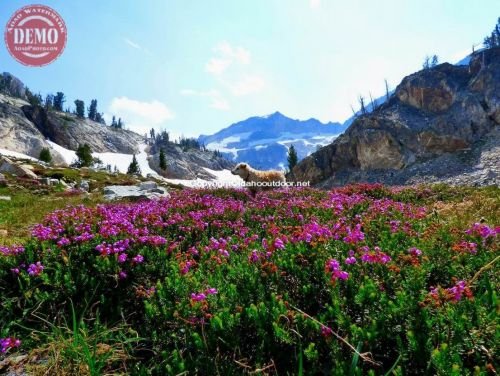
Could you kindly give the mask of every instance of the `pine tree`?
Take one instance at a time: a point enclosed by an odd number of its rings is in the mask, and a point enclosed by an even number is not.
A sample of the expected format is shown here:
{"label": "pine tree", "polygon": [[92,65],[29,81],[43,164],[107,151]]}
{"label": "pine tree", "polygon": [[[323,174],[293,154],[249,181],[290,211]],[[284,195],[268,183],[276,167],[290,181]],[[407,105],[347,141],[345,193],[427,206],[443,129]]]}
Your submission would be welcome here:
{"label": "pine tree", "polygon": [[288,168],[291,172],[296,165],[298,161],[298,157],[294,145],[291,145],[288,151],[287,162],[288,160]]}
{"label": "pine tree", "polygon": [[111,127],[112,127],[116,128],[117,126],[116,118],[113,114],[111,125]]}
{"label": "pine tree", "polygon": [[88,118],[95,121],[96,120],[97,112],[97,101],[96,99],[92,99],[91,102],[90,106],[88,109]]}
{"label": "pine tree", "polygon": [[28,89],[30,88],[26,88],[26,91],[25,91],[28,102],[33,106],[41,106],[42,100],[41,95],[39,94],[34,94]]}
{"label": "pine tree", "polygon": [[140,175],[141,173],[141,171],[135,155],[134,153],[132,161],[129,166],[127,172],[127,174],[132,175]]}
{"label": "pine tree", "polygon": [[428,56],[427,55],[424,59],[424,63],[422,65],[423,69],[426,70],[430,68],[431,66],[431,58]]}
{"label": "pine tree", "polygon": [[121,119],[122,118],[119,118],[117,123],[116,128],[121,129],[123,128],[124,124]]}
{"label": "pine tree", "polygon": [[96,122],[101,124],[106,125],[105,119],[104,118],[103,113],[99,113],[99,111],[96,115],[95,120]]}
{"label": "pine tree", "polygon": [[53,105],[55,110],[58,111],[63,111],[63,107],[66,100],[63,92],[57,92],[54,98],[53,99]]}
{"label": "pine tree", "polygon": [[50,111],[53,107],[54,100],[54,96],[51,94],[47,94],[45,98],[44,105],[46,111]]}
{"label": "pine tree", "polygon": [[439,61],[438,57],[437,55],[433,55],[432,58],[430,65],[431,69],[432,68],[438,65]]}
{"label": "pine tree", "polygon": [[500,47],[500,18],[499,18],[495,27],[490,36],[485,38],[484,41],[484,46],[489,49],[491,48]]}
{"label": "pine tree", "polygon": [[49,148],[42,148],[39,157],[40,160],[46,163],[51,163],[52,161],[52,157]]}
{"label": "pine tree", "polygon": [[85,105],[83,101],[78,99],[74,101],[76,108],[75,112],[78,118],[83,118],[85,117]]}
{"label": "pine tree", "polygon": [[160,149],[159,161],[159,165],[162,170],[166,170],[167,167],[165,154],[163,149]]}
{"label": "pine tree", "polygon": [[76,156],[78,157],[78,161],[76,163],[78,167],[90,167],[93,163],[93,159],[91,149],[89,145],[87,144],[82,144],[84,145],[79,145],[79,146],[76,152]]}

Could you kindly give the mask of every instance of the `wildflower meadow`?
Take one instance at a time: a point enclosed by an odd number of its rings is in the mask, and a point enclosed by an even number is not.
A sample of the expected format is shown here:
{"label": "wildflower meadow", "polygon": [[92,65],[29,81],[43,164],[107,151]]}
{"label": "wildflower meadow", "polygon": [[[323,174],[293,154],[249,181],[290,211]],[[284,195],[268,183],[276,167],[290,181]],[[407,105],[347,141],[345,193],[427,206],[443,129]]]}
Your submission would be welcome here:
{"label": "wildflower meadow", "polygon": [[36,374],[49,374],[224,375],[257,374],[296,375],[474,375],[493,373],[498,367],[498,247],[499,222],[470,215],[461,221],[452,221],[432,205],[453,195],[453,188],[389,188],[379,185],[355,185],[330,191],[302,188],[268,191],[251,198],[244,190],[178,190],[167,200],[70,207],[53,212],[32,229],[32,237],[23,244],[0,246],[0,359],[27,353],[33,361],[25,367]]}

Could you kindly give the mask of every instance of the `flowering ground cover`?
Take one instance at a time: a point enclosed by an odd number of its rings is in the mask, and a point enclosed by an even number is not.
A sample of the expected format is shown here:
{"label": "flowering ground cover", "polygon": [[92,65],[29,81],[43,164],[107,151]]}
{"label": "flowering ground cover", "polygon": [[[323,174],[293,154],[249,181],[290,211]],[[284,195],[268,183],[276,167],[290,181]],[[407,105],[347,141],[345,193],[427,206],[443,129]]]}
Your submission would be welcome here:
{"label": "flowering ground cover", "polygon": [[498,368],[497,314],[498,310],[498,188],[491,189],[476,204],[490,203],[481,215],[465,196],[471,192],[447,187],[389,188],[377,185],[356,185],[330,191],[295,189],[262,193],[254,200],[241,190],[183,190],[164,201],[69,207],[52,213],[32,229],[32,239],[23,244],[0,247],[0,359],[19,352],[38,360],[23,365],[27,371],[54,374],[92,374],[121,373],[146,375],[185,374],[332,374],[337,375],[486,374]]}

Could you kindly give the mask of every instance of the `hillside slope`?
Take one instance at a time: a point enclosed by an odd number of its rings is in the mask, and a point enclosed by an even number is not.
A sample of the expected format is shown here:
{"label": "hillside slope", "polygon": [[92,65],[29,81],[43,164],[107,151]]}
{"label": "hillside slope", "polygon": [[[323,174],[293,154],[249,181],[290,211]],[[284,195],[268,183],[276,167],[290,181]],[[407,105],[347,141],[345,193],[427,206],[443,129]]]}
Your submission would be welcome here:
{"label": "hillside slope", "polygon": [[[177,144],[170,142],[155,141],[149,148],[149,164],[154,171],[165,178],[174,179],[198,179],[211,180],[217,177],[212,174],[206,169],[218,171],[231,169],[235,164],[211,151],[203,150],[196,148],[190,148],[186,149]],[[162,170],[159,163],[160,149],[164,150],[167,168]]]}
{"label": "hillside slope", "polygon": [[404,184],[422,181],[445,181],[456,183],[498,184],[500,159],[498,126],[500,122],[500,48],[483,51],[472,56],[469,65],[455,66],[445,63],[431,69],[423,70],[404,78],[389,100],[372,113],[358,117],[345,132],[331,144],[317,151],[299,163],[293,171],[294,179],[308,181],[312,184],[327,187],[362,181],[378,181],[388,184]]}
{"label": "hillside slope", "polygon": [[9,73],[4,73],[0,76],[10,76],[9,85],[0,95],[0,154],[29,156],[38,159],[42,148],[50,148],[54,164],[59,165],[69,164],[76,160],[75,151],[80,144],[88,144],[94,156],[100,159],[104,166],[108,165],[125,174],[135,153],[143,175],[156,172],[165,177],[173,179],[212,179],[217,178],[205,169],[217,171],[231,168],[232,163],[210,151],[191,148],[187,150],[171,142],[160,146],[164,148],[166,154],[167,168],[164,172],[158,167],[159,147],[147,147],[146,143],[151,141],[132,131],[107,126],[85,118],[78,118],[75,114],[53,110],[47,111],[42,107],[30,105],[26,100],[26,91],[23,82]]}
{"label": "hillside slope", "polygon": [[[133,153],[138,152],[138,143],[142,140],[141,136],[133,132],[105,126],[90,120],[77,118],[74,114],[55,111],[49,111],[37,106],[32,106],[25,100],[4,94],[0,94],[0,148],[22,153],[37,158],[42,148],[50,147],[48,139],[68,149],[76,150],[79,144],[89,143],[93,152]],[[52,154],[56,163],[64,163],[64,159],[60,154],[53,150]]]}

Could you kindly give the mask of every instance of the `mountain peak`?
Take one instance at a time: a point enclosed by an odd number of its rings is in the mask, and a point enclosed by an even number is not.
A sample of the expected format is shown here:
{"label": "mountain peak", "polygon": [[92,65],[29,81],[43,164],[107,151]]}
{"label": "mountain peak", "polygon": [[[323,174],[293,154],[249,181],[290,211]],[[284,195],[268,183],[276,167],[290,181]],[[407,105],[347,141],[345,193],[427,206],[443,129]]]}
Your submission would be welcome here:
{"label": "mountain peak", "polygon": [[285,118],[287,117],[278,111],[275,111],[274,113],[264,116],[264,118]]}

